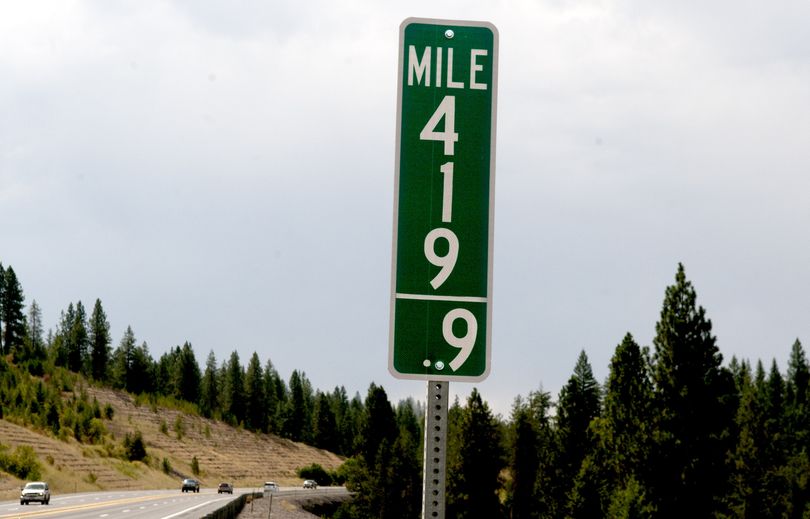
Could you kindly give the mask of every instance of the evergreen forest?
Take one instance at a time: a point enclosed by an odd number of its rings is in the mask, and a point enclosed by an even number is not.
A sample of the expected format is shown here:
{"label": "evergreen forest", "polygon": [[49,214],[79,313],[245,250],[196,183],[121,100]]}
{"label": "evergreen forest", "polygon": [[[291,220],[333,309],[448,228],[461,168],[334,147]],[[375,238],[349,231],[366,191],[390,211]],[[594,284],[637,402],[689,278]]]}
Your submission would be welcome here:
{"label": "evergreen forest", "polygon": [[[723,359],[709,320],[682,265],[678,265],[673,285],[666,287],[652,346],[640,346],[628,332],[615,347],[606,381],[596,381],[585,350],[579,353],[569,379],[557,396],[541,389],[515,398],[509,417],[496,416],[476,388],[463,402],[456,400],[449,409],[446,517],[459,519],[510,518],[810,518],[810,368],[800,339],[793,341],[785,371],[773,360]],[[236,352],[221,361],[211,351],[201,367],[190,343],[175,346],[156,359],[129,326],[115,345],[101,300],[96,300],[89,311],[81,301],[71,302],[47,334],[35,299],[26,305],[23,289],[11,265],[0,268],[0,417],[59,438],[71,437],[89,444],[102,440],[106,409],[81,399],[63,399],[62,392],[77,378],[254,431],[273,434],[335,452],[347,459],[334,475],[311,467],[323,483],[342,482],[357,495],[333,516],[340,519],[420,518],[422,481],[423,404],[410,400],[391,403],[383,387],[371,382],[366,395],[349,396],[343,386],[326,392],[313,387],[303,370],[295,370],[285,381],[268,358],[263,361],[255,352],[245,363]],[[36,474],[31,451],[7,452],[0,439],[0,470],[23,478]],[[124,452],[144,456],[143,446],[127,436]]]}

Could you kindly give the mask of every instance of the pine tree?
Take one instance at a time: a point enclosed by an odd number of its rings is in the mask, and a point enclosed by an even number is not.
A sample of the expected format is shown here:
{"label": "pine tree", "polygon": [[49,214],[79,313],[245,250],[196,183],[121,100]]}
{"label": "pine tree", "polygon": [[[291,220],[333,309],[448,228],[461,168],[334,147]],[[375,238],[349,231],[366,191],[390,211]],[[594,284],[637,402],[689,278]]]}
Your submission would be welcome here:
{"label": "pine tree", "polygon": [[73,325],[75,318],[75,311],[73,303],[69,303],[68,308],[60,313],[60,320],[57,326],[57,330],[54,339],[51,343],[49,354],[55,366],[66,367],[68,362],[68,355],[70,336],[70,331]]}
{"label": "pine tree", "polygon": [[447,498],[447,508],[448,516],[460,519],[496,518],[501,516],[500,503],[498,493],[502,484],[499,477],[501,471],[505,466],[505,456],[499,424],[492,414],[488,406],[482,399],[478,391],[474,387],[462,413],[459,435],[461,441],[460,455],[448,469]]}
{"label": "pine tree", "polygon": [[111,346],[110,325],[101,303],[100,299],[96,299],[89,323],[90,363],[90,374],[93,379],[100,382],[106,382],[108,379],[108,371],[111,353]]}
{"label": "pine tree", "polygon": [[241,365],[238,353],[233,351],[228,362],[224,368],[224,384],[223,405],[224,416],[234,424],[237,425],[245,420],[244,372]]}
{"label": "pine tree", "polygon": [[649,460],[652,437],[651,425],[652,421],[653,392],[649,372],[649,362],[645,353],[628,333],[617,347],[611,361],[610,372],[605,388],[604,407],[603,415],[596,429],[597,433],[598,449],[606,455],[606,467],[611,473],[611,494],[619,499],[624,499],[628,488],[636,486],[640,482],[646,482],[650,476]]}
{"label": "pine tree", "polygon": [[311,386],[304,373],[294,369],[290,377],[289,388],[290,394],[285,414],[284,427],[284,435],[294,441],[311,442],[312,405],[311,402]]}
{"label": "pine tree", "polygon": [[180,392],[178,386],[179,381],[178,368],[179,359],[181,354],[180,347],[176,346],[171,348],[161,356],[155,364],[154,371],[155,387],[157,392],[163,395],[179,398]]}
{"label": "pine tree", "polygon": [[35,299],[33,300],[29,308],[27,319],[27,337],[24,357],[40,363],[45,357],[45,350],[43,336],[43,330],[41,309]]}
{"label": "pine tree", "polygon": [[258,354],[254,352],[248,364],[245,379],[245,391],[247,407],[245,425],[247,429],[263,432],[267,430],[267,419],[266,396],[264,382],[264,376]]}
{"label": "pine tree", "polygon": [[5,285],[5,270],[3,267],[2,262],[0,262],[0,355],[5,353],[3,338],[4,334],[3,332],[4,326],[4,313]]}
{"label": "pine tree", "polygon": [[207,358],[206,367],[201,380],[200,397],[200,410],[202,415],[209,418],[214,417],[219,410],[219,387],[217,363],[215,353],[211,350]]}
{"label": "pine tree", "polygon": [[512,519],[529,519],[541,516],[537,511],[535,491],[540,468],[539,433],[536,429],[531,411],[518,396],[513,408],[512,413],[512,424],[514,437],[510,467],[511,471],[511,501],[510,506]]}
{"label": "pine tree", "polygon": [[415,509],[412,485],[414,469],[418,472],[418,464],[413,462],[412,455],[414,447],[409,438],[400,437],[393,409],[383,388],[379,387],[372,383],[366,398],[361,437],[358,446],[361,455],[351,459],[344,465],[349,477],[347,487],[358,494],[351,504],[344,507],[343,517],[391,519],[416,519],[419,515],[413,515]]}
{"label": "pine tree", "polygon": [[369,467],[374,467],[376,463],[376,458],[382,444],[387,439],[389,447],[397,434],[397,427],[394,413],[386,393],[383,388],[372,383],[369,388],[364,406],[365,410],[360,432],[362,446],[360,451]]}
{"label": "pine tree", "polygon": [[391,449],[390,461],[385,468],[387,472],[386,479],[390,484],[387,490],[386,504],[388,509],[392,511],[388,516],[397,519],[419,518],[421,511],[422,490],[420,442],[421,430],[411,401],[399,402],[396,412],[396,420],[399,431]]}
{"label": "pine tree", "polygon": [[134,348],[132,355],[132,361],[130,367],[130,373],[127,379],[128,385],[127,390],[135,394],[156,392],[155,363],[151,356],[147,343],[145,341],[138,347]]}
{"label": "pine tree", "polygon": [[23,347],[25,335],[24,295],[15,273],[12,267],[8,266],[5,270],[3,283],[2,300],[0,307],[2,311],[0,318],[4,325],[2,341],[3,349],[3,353],[14,353],[18,351]]}
{"label": "pine tree", "polygon": [[573,488],[573,483],[587,454],[593,450],[594,440],[590,430],[591,421],[600,414],[600,397],[598,384],[594,377],[586,354],[583,349],[579,355],[572,375],[560,392],[558,401],[556,422],[559,445],[559,451],[556,465],[559,472],[558,479],[561,485],[557,490],[556,501],[561,504],[568,501],[567,496]]}
{"label": "pine tree", "polygon": [[420,426],[421,420],[425,415],[424,405],[417,402],[411,397],[404,400],[400,401],[396,407],[395,412],[395,421],[400,431],[400,435],[405,434],[415,439],[418,444],[423,437],[423,428]]}
{"label": "pine tree", "polygon": [[801,342],[797,338],[792,346],[789,358],[786,379],[785,424],[785,438],[788,457],[785,471],[786,483],[789,487],[788,517],[805,517],[804,513],[810,514],[810,479],[807,475],[810,471],[810,453],[807,446],[810,439],[810,377],[810,369]]}
{"label": "pine tree", "polygon": [[340,433],[340,452],[344,455],[350,455],[360,453],[358,437],[360,437],[365,410],[362,399],[358,391],[349,401],[347,395],[345,388],[341,386],[340,388],[335,390],[336,397],[339,402],[338,407],[341,410],[338,415],[338,426]]}
{"label": "pine tree", "polygon": [[173,374],[174,384],[177,398],[194,403],[198,401],[200,392],[201,378],[200,370],[191,344],[186,341],[181,349],[179,349],[174,367]]}
{"label": "pine tree", "polygon": [[112,381],[113,387],[120,389],[128,389],[131,387],[132,367],[136,346],[136,341],[134,333],[130,325],[128,326],[117,348],[113,353],[112,376]]}
{"label": "pine tree", "polygon": [[87,319],[86,312],[82,303],[78,301],[75,308],[74,320],[70,325],[67,344],[67,368],[72,371],[78,373],[84,373],[85,361],[88,357],[88,349],[89,337],[87,329]]}
{"label": "pine tree", "polygon": [[267,426],[268,432],[279,433],[283,430],[282,415],[283,417],[283,410],[286,405],[287,396],[286,385],[277,372],[270,359],[268,359],[265,366],[264,372],[265,406],[267,418]]}
{"label": "pine tree", "polygon": [[787,379],[787,400],[786,404],[787,424],[787,432],[790,443],[789,448],[795,453],[807,445],[808,434],[810,434],[810,403],[808,399],[810,391],[810,369],[801,342],[797,338],[792,346],[788,362]]}
{"label": "pine tree", "polygon": [[741,396],[740,405],[737,412],[738,440],[734,456],[733,490],[731,500],[731,509],[736,517],[755,517],[759,518],[782,517],[781,513],[770,500],[765,483],[767,470],[765,454],[769,440],[765,427],[765,414],[766,400],[764,367],[759,362],[757,368],[756,380],[752,380],[750,369],[742,370],[740,384]]}
{"label": "pine tree", "polygon": [[338,432],[335,414],[332,408],[330,401],[329,396],[321,392],[317,392],[315,400],[315,406],[313,416],[313,446],[333,452],[338,452]]}
{"label": "pine tree", "polygon": [[653,499],[660,517],[709,516],[723,511],[723,501],[728,490],[729,468],[726,464],[728,453],[733,447],[730,441],[736,404],[733,400],[735,389],[731,374],[721,368],[722,359],[704,309],[696,304],[697,297],[691,282],[687,281],[683,266],[679,264],[675,285],[667,287],[659,322],[656,328],[653,376],[657,416],[654,449],[650,465],[654,468]]}

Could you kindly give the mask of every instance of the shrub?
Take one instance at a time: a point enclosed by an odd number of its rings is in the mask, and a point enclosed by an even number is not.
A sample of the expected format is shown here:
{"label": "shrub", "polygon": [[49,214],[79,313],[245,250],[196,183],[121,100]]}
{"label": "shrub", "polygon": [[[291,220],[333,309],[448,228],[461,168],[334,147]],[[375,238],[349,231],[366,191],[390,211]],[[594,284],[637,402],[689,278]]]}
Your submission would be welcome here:
{"label": "shrub", "polygon": [[168,459],[164,457],[161,464],[161,469],[164,474],[168,474],[171,472],[172,468],[170,463]]}
{"label": "shrub", "polygon": [[41,468],[33,448],[27,445],[22,445],[16,447],[12,454],[8,454],[6,446],[0,446],[0,469],[24,480],[30,479],[35,480],[41,478]]}
{"label": "shrub", "polygon": [[297,469],[298,476],[303,479],[311,479],[316,481],[319,485],[328,486],[332,484],[333,480],[333,476],[319,464],[313,463],[314,464]]}
{"label": "shrub", "polygon": [[200,473],[200,469],[198,459],[194,455],[191,462],[191,467],[192,473],[197,477]]}
{"label": "shrub", "polygon": [[183,438],[185,431],[185,425],[181,415],[178,415],[175,421],[174,428],[175,433],[176,431],[177,439],[180,440]]}
{"label": "shrub", "polygon": [[128,433],[124,437],[123,444],[126,458],[130,461],[143,461],[147,455],[145,445],[140,431],[136,431],[132,436]]}

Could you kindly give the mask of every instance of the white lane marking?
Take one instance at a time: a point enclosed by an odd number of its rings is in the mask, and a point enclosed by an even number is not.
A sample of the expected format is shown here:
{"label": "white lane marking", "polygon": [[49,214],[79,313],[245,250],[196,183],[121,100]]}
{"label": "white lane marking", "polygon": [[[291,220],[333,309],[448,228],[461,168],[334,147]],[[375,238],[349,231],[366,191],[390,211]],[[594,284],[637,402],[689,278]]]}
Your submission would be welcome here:
{"label": "white lane marking", "polygon": [[220,500],[211,500],[199,504],[194,506],[170,515],[159,518],[162,519],[171,519],[178,516],[182,515],[193,510],[207,505],[211,503]]}

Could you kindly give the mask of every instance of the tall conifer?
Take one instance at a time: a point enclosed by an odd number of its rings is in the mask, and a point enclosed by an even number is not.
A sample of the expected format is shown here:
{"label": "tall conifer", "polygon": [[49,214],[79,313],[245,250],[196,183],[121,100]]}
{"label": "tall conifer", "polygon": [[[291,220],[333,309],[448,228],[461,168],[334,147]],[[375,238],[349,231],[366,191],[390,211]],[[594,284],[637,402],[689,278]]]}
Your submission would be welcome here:
{"label": "tall conifer", "polygon": [[13,268],[10,265],[5,269],[2,296],[2,301],[0,305],[2,312],[0,318],[3,322],[4,327],[2,336],[3,353],[10,353],[21,349],[24,343],[25,331],[24,298],[23,291]]}
{"label": "tall conifer", "polygon": [[729,442],[736,405],[732,396],[736,393],[733,380],[729,372],[721,368],[722,358],[713,335],[711,322],[696,301],[697,297],[691,282],[687,281],[683,265],[679,264],[675,284],[667,288],[654,340],[655,349],[653,375],[657,416],[652,464],[654,468],[653,495],[659,517],[677,517],[708,516],[723,512],[729,474],[726,461],[733,446]]}
{"label": "tall conifer", "polygon": [[245,414],[244,372],[237,352],[233,351],[224,369],[224,385],[225,391],[223,395],[223,404],[225,414],[227,418],[237,425],[244,420]]}
{"label": "tall conifer", "polygon": [[462,412],[459,435],[460,443],[460,455],[449,469],[447,488],[447,508],[448,516],[460,519],[495,518],[501,515],[500,505],[498,492],[501,486],[499,476],[506,463],[499,424],[477,390],[474,387]]}
{"label": "tall conifer", "polygon": [[90,354],[90,374],[95,381],[106,382],[109,376],[108,372],[111,352],[111,346],[110,325],[100,299],[96,299],[90,319],[89,328]]}
{"label": "tall conifer", "polygon": [[192,345],[187,340],[181,349],[179,348],[174,367],[173,377],[175,381],[174,385],[177,398],[194,403],[198,402],[200,393],[201,377],[200,369],[195,356]]}
{"label": "tall conifer", "polygon": [[42,360],[45,356],[45,350],[43,336],[43,332],[42,315],[41,310],[36,300],[33,300],[29,308],[27,319],[27,329],[26,352],[25,357],[31,359]]}
{"label": "tall conifer", "polygon": [[615,472],[616,482],[621,488],[632,478],[644,482],[649,475],[649,458],[652,434],[652,384],[650,379],[648,359],[629,332],[617,347],[610,365],[610,372],[606,386],[604,402],[604,424],[600,427],[602,447],[609,455],[611,468]]}
{"label": "tall conifer", "polygon": [[0,354],[5,353],[3,338],[4,321],[3,306],[5,290],[5,270],[3,267],[2,262],[0,262]]}
{"label": "tall conifer", "polygon": [[[600,414],[600,391],[598,385],[584,349],[579,355],[572,375],[560,392],[556,418],[559,443],[559,453],[557,465],[559,471],[560,492],[565,493],[571,492],[575,476],[579,473],[582,462],[593,449],[594,439],[590,429],[591,421]],[[557,501],[562,502],[566,499],[559,493]]]}
{"label": "tall conifer", "polygon": [[85,309],[81,301],[78,301],[75,308],[75,312],[73,321],[70,325],[67,344],[67,368],[72,371],[79,373],[84,372],[85,362],[88,357],[88,347],[89,337],[87,329],[87,317]]}
{"label": "tall conifer", "polygon": [[219,401],[220,393],[218,387],[219,382],[217,365],[215,353],[212,349],[207,357],[205,370],[202,377],[200,392],[200,409],[203,416],[211,418],[219,409]]}
{"label": "tall conifer", "polygon": [[267,419],[266,396],[264,382],[264,376],[258,354],[254,351],[248,364],[245,376],[245,392],[247,408],[245,414],[245,425],[248,429],[261,432],[267,431]]}

